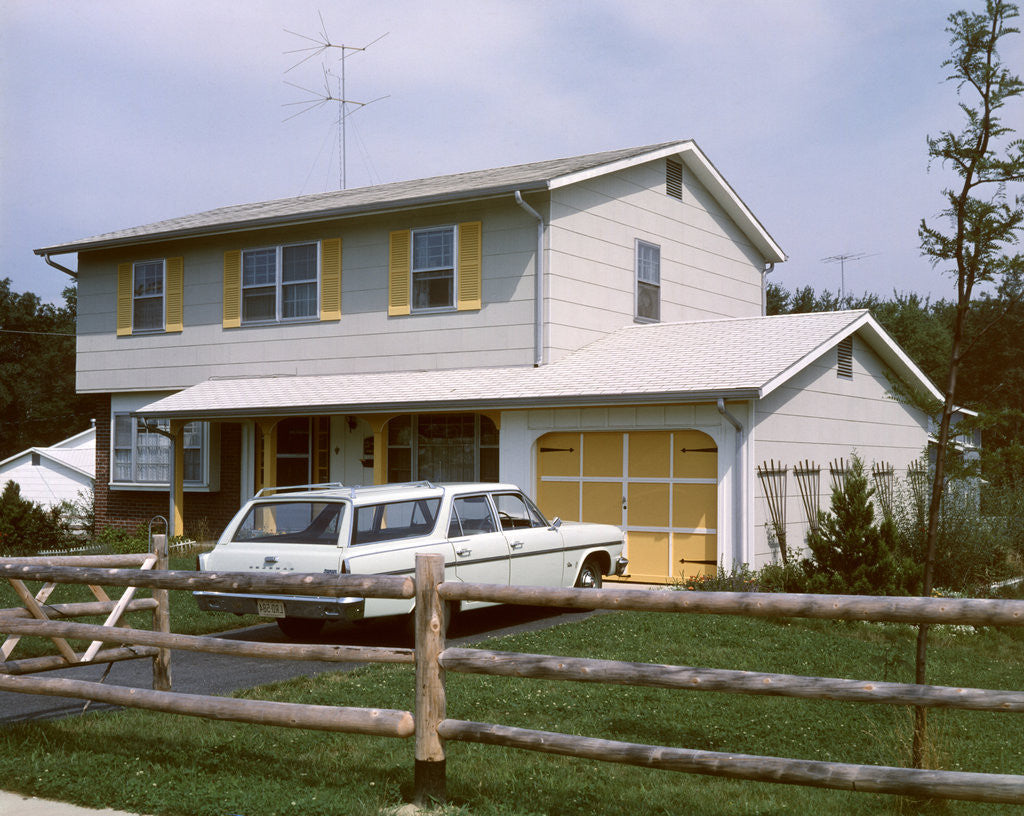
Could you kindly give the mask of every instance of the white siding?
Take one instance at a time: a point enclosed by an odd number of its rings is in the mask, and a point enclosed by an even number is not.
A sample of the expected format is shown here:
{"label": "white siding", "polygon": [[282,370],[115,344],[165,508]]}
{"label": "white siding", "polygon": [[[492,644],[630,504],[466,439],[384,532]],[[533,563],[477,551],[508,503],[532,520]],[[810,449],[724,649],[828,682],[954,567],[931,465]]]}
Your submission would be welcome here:
{"label": "white siding", "polygon": [[661,160],[553,191],[549,234],[550,260],[547,283],[549,360],[554,360],[612,330],[634,322],[634,250],[636,238],[658,245],[661,250],[661,321],[666,322],[723,317],[755,316],[761,314],[761,273],[763,258],[689,171],[683,167],[683,201],[665,194],[665,162]]}
{"label": "white siding", "polygon": [[[863,461],[870,480],[871,464],[886,462],[895,466],[897,482],[905,477],[908,464],[921,456],[927,446],[927,417],[917,409],[894,399],[884,363],[857,336],[853,340],[853,379],[837,377],[835,347],[757,405],[755,466],[773,460],[787,467],[785,516],[789,553],[802,553],[808,525],[793,467],[809,459],[821,468],[819,503],[822,511],[830,508],[831,484],[828,465],[837,459],[849,459],[854,450]],[[760,566],[775,557],[769,548],[765,525],[770,517],[762,483],[755,473],[755,565]]]}
{"label": "white siding", "polygon": [[40,465],[33,465],[31,451],[8,462],[0,469],[0,491],[8,481],[13,481],[19,485],[22,498],[48,507],[56,505],[63,501],[75,501],[79,499],[79,493],[92,494],[93,480],[87,476],[50,459],[40,455]]}

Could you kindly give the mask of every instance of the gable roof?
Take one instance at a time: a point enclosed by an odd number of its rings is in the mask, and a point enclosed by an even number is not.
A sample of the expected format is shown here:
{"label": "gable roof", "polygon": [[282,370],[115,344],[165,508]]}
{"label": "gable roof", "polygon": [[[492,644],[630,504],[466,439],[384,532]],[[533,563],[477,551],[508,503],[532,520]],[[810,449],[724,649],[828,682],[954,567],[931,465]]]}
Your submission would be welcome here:
{"label": "gable roof", "polygon": [[391,210],[401,210],[459,201],[492,198],[514,193],[554,189],[647,162],[675,155],[692,171],[769,262],[783,262],[787,256],[691,139],[498,168],[248,204],[234,205],[34,250],[35,254],[43,256],[254,229],[274,226],[310,223]]}
{"label": "gable roof", "polygon": [[476,368],[311,376],[211,379],[142,407],[137,413],[150,417],[215,418],[382,411],[460,410],[705,401],[718,398],[749,399],[765,397],[846,337],[858,332],[898,378],[937,397],[939,391],[865,310],[629,326],[616,331],[544,367]]}
{"label": "gable roof", "polygon": [[1,470],[21,459],[27,458],[34,453],[47,460],[78,473],[91,479],[95,479],[95,428],[90,428],[51,446],[43,447],[35,446],[15,454],[0,462]]}

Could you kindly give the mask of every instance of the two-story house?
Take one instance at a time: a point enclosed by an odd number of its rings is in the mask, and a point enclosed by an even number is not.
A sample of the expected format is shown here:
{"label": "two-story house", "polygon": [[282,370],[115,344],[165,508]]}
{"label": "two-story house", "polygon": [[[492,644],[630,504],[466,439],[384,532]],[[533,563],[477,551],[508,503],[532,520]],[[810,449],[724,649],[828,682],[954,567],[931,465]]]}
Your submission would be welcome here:
{"label": "two-story house", "polygon": [[[680,141],[604,153],[224,208],[38,249],[52,266],[54,254],[78,253],[77,389],[109,398],[109,414],[97,423],[96,522],[134,525],[169,512],[175,533],[202,524],[214,534],[259,486],[327,482],[503,480],[525,486],[549,516],[615,523],[626,529],[633,578],[663,581],[736,563],[761,563],[773,557],[765,522],[769,513],[756,467],[763,462],[828,461],[851,453],[904,470],[927,445],[927,417],[891,396],[890,377],[937,394],[933,386],[865,311],[764,317],[764,276],[785,254],[694,142]],[[791,488],[793,537],[801,535],[797,492]]]}

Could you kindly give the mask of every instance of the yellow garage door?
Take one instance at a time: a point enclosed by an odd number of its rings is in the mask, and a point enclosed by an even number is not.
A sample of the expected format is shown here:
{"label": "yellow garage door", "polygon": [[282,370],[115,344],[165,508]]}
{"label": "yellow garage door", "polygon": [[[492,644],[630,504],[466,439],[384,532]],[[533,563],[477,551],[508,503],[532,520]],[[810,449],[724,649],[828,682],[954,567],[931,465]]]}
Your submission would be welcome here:
{"label": "yellow garage door", "polygon": [[556,432],[541,437],[537,443],[538,503],[548,517],[614,524],[626,530],[630,577],[632,581],[665,583],[695,575],[714,574],[717,563],[717,447],[711,437],[697,430],[601,432]]}

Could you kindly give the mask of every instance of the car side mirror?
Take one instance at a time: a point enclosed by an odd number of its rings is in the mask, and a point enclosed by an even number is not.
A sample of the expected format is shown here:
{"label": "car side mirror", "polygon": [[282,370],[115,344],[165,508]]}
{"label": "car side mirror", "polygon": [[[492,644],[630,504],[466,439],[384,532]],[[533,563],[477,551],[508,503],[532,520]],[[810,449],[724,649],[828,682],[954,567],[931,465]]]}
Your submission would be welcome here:
{"label": "car side mirror", "polygon": [[562,525],[562,521],[559,517],[555,517],[551,523],[549,529],[552,530],[557,531],[560,527]]}

